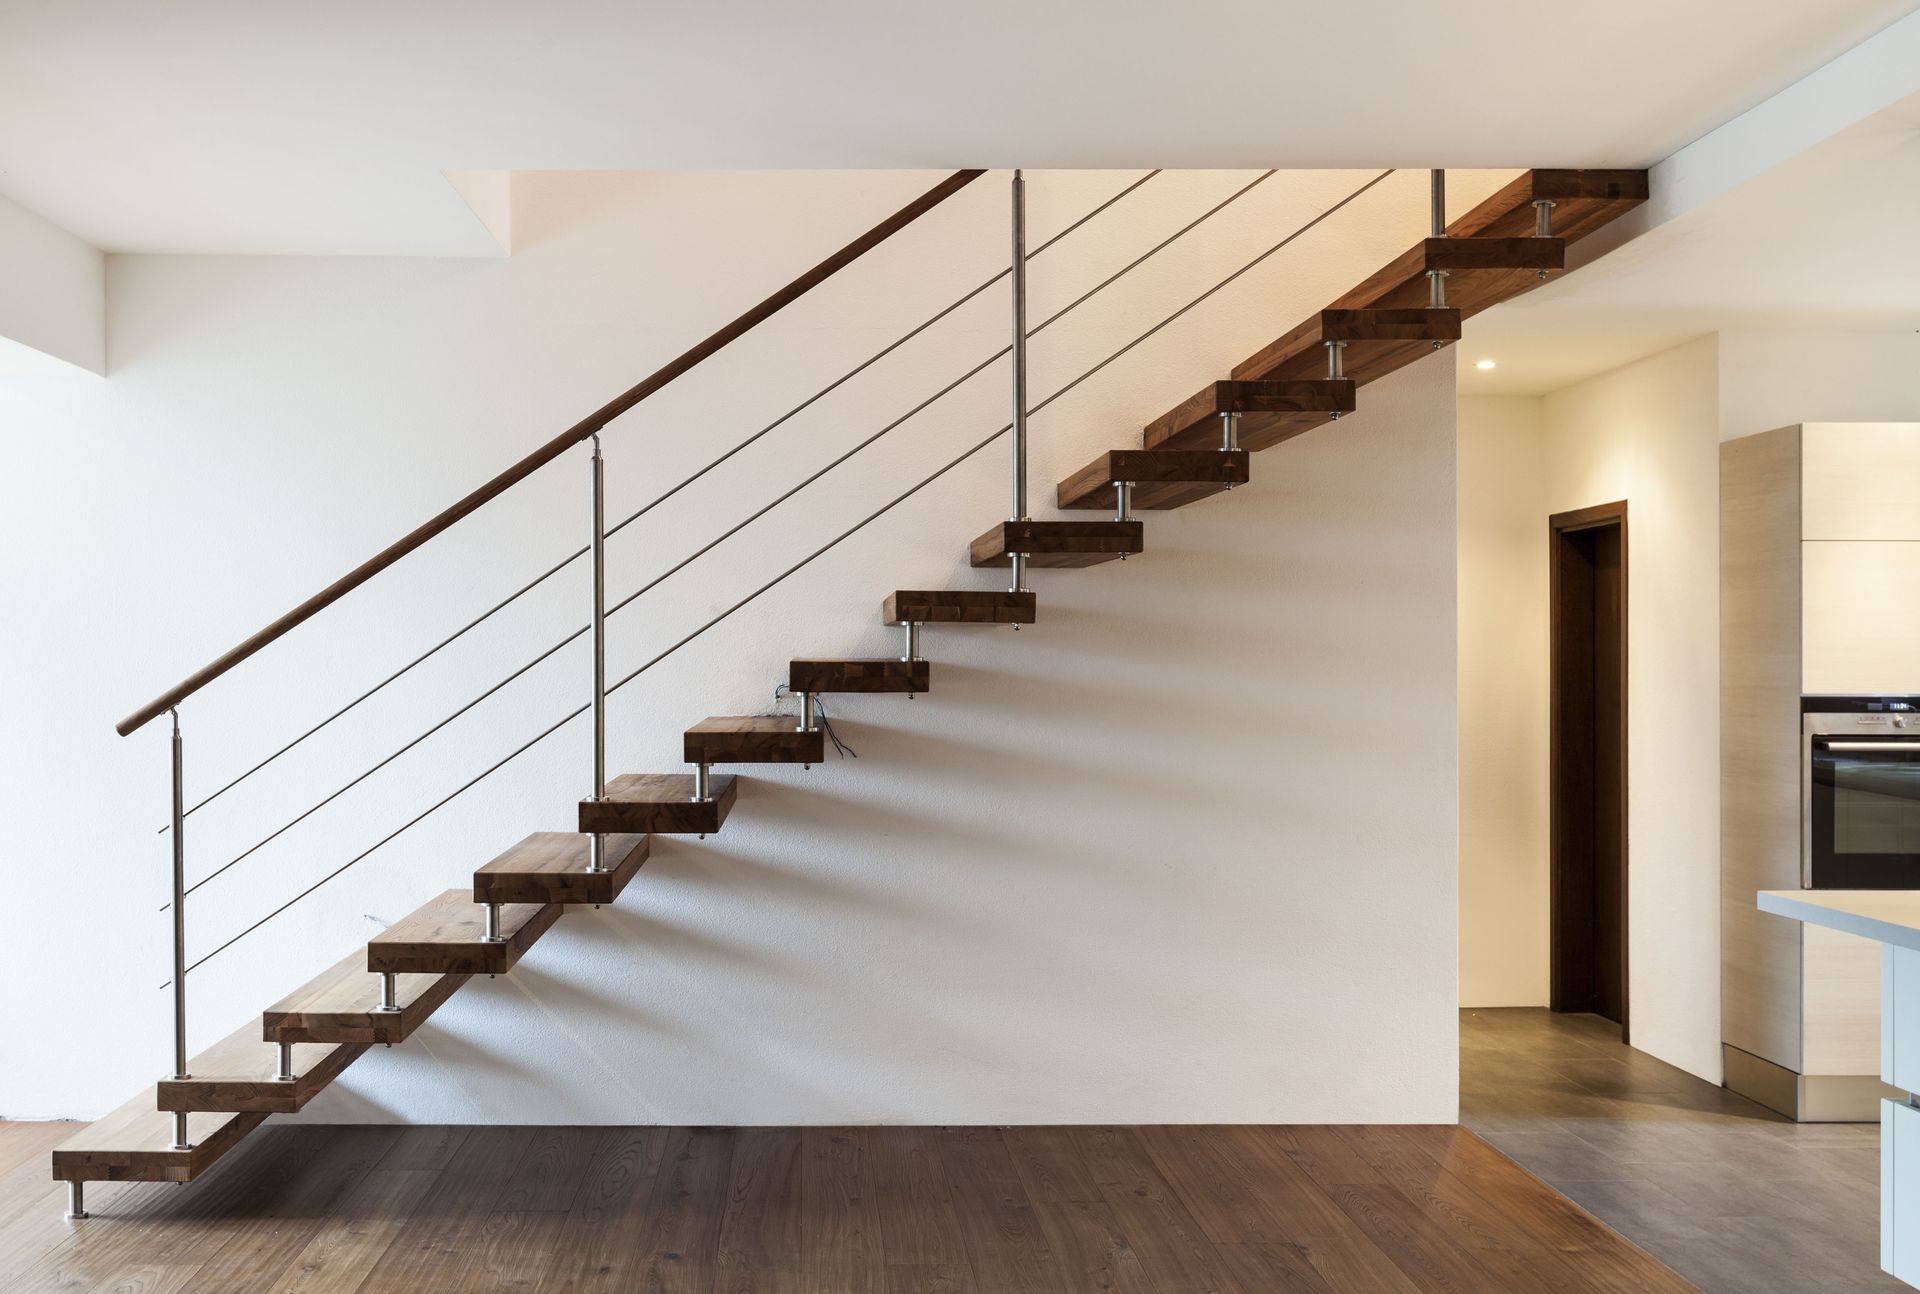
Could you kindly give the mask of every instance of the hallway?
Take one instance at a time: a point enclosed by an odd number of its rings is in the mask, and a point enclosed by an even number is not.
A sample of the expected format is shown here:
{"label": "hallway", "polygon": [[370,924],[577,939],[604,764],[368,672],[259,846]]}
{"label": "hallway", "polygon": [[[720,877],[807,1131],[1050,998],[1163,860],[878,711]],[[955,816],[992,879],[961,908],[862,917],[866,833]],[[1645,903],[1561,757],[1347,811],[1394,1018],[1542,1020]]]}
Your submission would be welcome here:
{"label": "hallway", "polygon": [[1555,1015],[1544,1009],[1504,1008],[1461,1011],[1461,1123],[1710,1294],[1862,1294],[1906,1288],[1879,1270],[1879,1126],[1797,1124],[1619,1042],[1617,1027],[1593,1015]]}

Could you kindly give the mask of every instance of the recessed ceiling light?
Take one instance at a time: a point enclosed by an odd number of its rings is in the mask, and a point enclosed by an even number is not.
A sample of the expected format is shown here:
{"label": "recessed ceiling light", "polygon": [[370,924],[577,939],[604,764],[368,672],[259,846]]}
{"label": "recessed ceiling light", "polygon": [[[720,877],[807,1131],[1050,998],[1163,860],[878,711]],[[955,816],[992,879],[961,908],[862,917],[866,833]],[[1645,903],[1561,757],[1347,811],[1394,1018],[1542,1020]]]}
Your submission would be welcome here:
{"label": "recessed ceiling light", "polygon": [[1477,361],[1475,367],[1480,370],[1493,370],[1496,366],[1496,362],[1492,359],[1483,359]]}

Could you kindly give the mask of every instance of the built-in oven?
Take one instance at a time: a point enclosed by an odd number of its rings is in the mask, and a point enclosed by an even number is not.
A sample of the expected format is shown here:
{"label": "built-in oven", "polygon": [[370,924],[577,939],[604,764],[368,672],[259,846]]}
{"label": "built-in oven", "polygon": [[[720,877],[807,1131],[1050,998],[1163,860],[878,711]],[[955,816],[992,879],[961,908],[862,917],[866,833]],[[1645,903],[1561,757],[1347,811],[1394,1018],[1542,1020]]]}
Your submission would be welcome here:
{"label": "built-in oven", "polygon": [[1803,697],[1803,885],[1817,889],[1920,889],[1920,696],[1822,696]]}

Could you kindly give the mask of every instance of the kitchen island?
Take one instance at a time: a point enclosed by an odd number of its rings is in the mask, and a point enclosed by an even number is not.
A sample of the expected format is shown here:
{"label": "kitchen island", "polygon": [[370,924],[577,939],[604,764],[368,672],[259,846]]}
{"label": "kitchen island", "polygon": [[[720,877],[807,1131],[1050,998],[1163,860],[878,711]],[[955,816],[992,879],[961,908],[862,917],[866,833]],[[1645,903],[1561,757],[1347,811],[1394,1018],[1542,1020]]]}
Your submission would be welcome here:
{"label": "kitchen island", "polygon": [[[1883,1082],[1909,1093],[1920,1090],[1920,891],[1777,890],[1759,892],[1758,905],[1762,911],[1878,941],[1882,945],[1881,1064]],[[1881,1267],[1897,1278],[1920,1288],[1920,1102],[1910,1095],[1904,1101],[1887,1099],[1881,1102]]]}

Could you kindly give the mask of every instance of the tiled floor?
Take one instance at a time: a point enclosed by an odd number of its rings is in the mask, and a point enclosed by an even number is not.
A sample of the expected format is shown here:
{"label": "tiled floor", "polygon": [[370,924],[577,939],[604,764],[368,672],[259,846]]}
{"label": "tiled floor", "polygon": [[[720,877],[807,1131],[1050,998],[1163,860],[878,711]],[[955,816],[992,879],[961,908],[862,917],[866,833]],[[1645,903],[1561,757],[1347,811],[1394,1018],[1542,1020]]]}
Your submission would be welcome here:
{"label": "tiled floor", "polygon": [[1593,1016],[1557,1016],[1539,1008],[1462,1011],[1462,1123],[1710,1294],[1849,1294],[1907,1289],[1878,1270],[1878,1125],[1796,1124],[1619,1042],[1617,1025]]}

